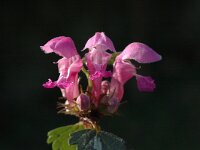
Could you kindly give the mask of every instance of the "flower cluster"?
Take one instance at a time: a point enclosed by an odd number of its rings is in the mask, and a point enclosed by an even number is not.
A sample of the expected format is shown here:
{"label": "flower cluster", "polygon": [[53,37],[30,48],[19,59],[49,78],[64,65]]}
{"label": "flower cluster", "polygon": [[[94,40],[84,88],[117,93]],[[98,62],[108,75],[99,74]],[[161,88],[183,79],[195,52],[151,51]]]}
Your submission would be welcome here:
{"label": "flower cluster", "polygon": [[[133,77],[135,77],[137,81],[137,86],[139,91],[143,91],[150,92],[154,90],[155,86],[154,80],[151,77],[139,75],[137,72],[137,67],[132,64],[130,60],[134,60],[140,63],[148,63],[155,62],[161,60],[161,56],[149,47],[147,45],[137,42],[132,43],[127,46],[121,53],[116,51],[113,43],[110,38],[106,36],[103,32],[98,32],[87,41],[85,46],[83,50],[89,50],[82,59],[79,54],[78,54],[73,40],[69,37],[62,36],[54,38],[49,41],[43,46],[40,48],[46,53],[51,53],[53,52],[63,57],[57,62],[59,71],[59,76],[57,81],[53,81],[50,79],[42,85],[46,88],[51,88],[58,87],[61,89],[62,95],[66,100],[64,105],[64,109],[67,114],[72,114],[77,116],[81,118],[88,118],[93,120],[93,118],[108,114],[112,114],[116,112],[121,101],[124,93],[124,86],[127,81]],[[80,70],[84,72],[88,80],[88,84],[87,89],[82,89],[82,87],[79,83],[79,75]],[[112,70],[108,70],[108,66],[112,66]]]}

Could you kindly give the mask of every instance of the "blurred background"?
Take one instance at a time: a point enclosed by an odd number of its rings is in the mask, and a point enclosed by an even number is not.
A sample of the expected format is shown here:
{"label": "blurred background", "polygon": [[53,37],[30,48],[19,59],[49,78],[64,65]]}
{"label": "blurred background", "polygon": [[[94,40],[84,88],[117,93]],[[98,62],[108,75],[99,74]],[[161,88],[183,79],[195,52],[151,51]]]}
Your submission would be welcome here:
{"label": "blurred background", "polygon": [[81,1],[75,0],[11,1],[1,0],[0,5],[1,27],[1,50],[0,59],[1,63],[0,78],[1,82],[0,99],[1,103],[0,114],[0,150],[50,150],[51,146],[46,144],[47,132],[52,129],[62,126],[77,122],[77,118],[60,114],[58,116],[56,107],[58,99],[61,95],[59,89],[44,89],[41,85],[49,78],[56,80],[58,76],[57,66],[52,63],[58,60],[60,57],[53,54],[46,55],[40,50],[39,46],[44,44],[50,39],[60,35],[69,36],[73,39],[79,52],[83,48],[86,41],[98,31],[104,31],[112,40],[118,52],[121,51],[130,43],[136,41],[145,43],[162,55],[163,60],[159,62],[150,64],[142,65],[141,74],[146,75],[151,75],[156,81],[157,87],[154,93],[141,93],[137,90],[135,79],[131,79],[126,85],[126,91],[123,101],[124,101],[119,110],[119,116],[104,119],[101,123],[102,128],[107,131],[112,132],[126,140],[128,149],[141,150],[200,150],[200,145],[199,141],[200,133],[200,66],[200,48],[199,44],[200,40],[200,0],[194,0],[184,1],[136,0],[111,1],[101,0],[91,1],[87,0]]}

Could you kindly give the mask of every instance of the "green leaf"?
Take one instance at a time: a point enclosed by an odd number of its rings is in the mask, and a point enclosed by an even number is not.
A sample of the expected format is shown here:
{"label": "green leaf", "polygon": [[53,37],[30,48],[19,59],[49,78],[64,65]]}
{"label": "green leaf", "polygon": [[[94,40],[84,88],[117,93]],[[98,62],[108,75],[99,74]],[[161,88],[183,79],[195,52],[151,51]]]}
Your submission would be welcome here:
{"label": "green leaf", "polygon": [[106,131],[101,131],[97,133],[96,130],[87,129],[85,130],[78,131],[76,132],[71,134],[71,137],[69,141],[69,144],[73,145],[77,145],[78,150],[124,150],[126,149],[124,140],[111,133],[105,132]]}
{"label": "green leaf", "polygon": [[60,127],[55,129],[48,132],[48,137],[47,142],[48,144],[52,144],[52,150],[76,150],[76,146],[74,145],[69,145],[68,140],[69,142],[70,135],[71,133],[81,130],[83,130],[83,125],[81,123],[77,123],[77,124],[66,126]]}
{"label": "green leaf", "polygon": [[105,149],[106,150],[113,150],[117,149],[120,150],[124,150],[126,149],[125,144],[125,142],[122,138],[118,137],[115,135],[111,133],[103,131],[102,130],[99,134],[100,138],[102,142],[103,148],[103,150]]}

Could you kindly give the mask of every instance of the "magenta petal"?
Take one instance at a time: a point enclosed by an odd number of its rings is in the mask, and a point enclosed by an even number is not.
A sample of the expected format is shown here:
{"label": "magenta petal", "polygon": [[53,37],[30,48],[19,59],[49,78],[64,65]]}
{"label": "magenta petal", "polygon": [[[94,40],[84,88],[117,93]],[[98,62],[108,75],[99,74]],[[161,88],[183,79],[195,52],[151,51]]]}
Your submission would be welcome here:
{"label": "magenta petal", "polygon": [[[106,72],[106,69],[108,61],[111,57],[111,54],[108,53],[104,51],[100,51],[96,49],[93,50],[87,53],[86,54],[85,56],[87,65],[90,75],[90,79],[92,79],[92,81],[93,87],[92,92],[96,99],[97,100],[98,100],[101,93],[101,82],[103,77],[106,77],[110,75],[110,72]],[[94,103],[96,104],[99,103],[95,101]]]}
{"label": "magenta petal", "polygon": [[53,52],[63,57],[69,58],[73,56],[78,54],[75,46],[73,40],[69,37],[62,36],[54,38],[47,42],[44,46],[40,46],[41,49],[46,53],[51,53]]}
{"label": "magenta petal", "polygon": [[70,59],[70,64],[71,64],[68,69],[68,73],[67,78],[72,75],[77,74],[79,71],[80,73],[80,69],[81,70],[83,65],[82,60],[79,56],[80,55],[77,55],[73,57]]}
{"label": "magenta petal", "polygon": [[94,48],[95,48],[102,51],[108,50],[108,49],[114,52],[115,52],[115,49],[113,43],[110,38],[107,37],[104,33],[105,32],[96,32],[95,35],[88,40],[84,48],[84,49],[88,49],[87,48],[91,50]]}
{"label": "magenta petal", "polygon": [[151,77],[147,77],[139,75],[136,76],[137,84],[139,91],[144,92],[150,92],[154,91],[154,90],[156,86],[153,79]]}
{"label": "magenta petal", "polygon": [[[87,66],[91,74],[93,74],[95,71],[100,70],[105,70],[108,62],[112,55],[106,52],[97,50],[98,49],[95,49],[91,51],[87,53],[86,52],[85,59],[86,57]],[[101,67],[104,66],[103,68]]]}
{"label": "magenta petal", "polygon": [[88,77],[92,80],[94,80],[98,78],[102,77],[102,73],[100,71],[96,71],[96,72]]}
{"label": "magenta petal", "polygon": [[72,76],[68,78],[68,82],[71,84],[64,89],[61,88],[61,91],[63,95],[63,97],[65,97],[68,99],[66,100],[72,101],[79,96],[80,92],[79,94],[78,78],[78,74],[74,75],[76,76]]}
{"label": "magenta petal", "polygon": [[50,79],[49,78],[47,82],[43,84],[43,87],[48,88],[52,88],[56,87],[56,81],[54,81],[54,82]]}
{"label": "magenta petal", "polygon": [[112,76],[112,72],[110,71],[96,71],[96,72],[88,77],[92,80],[103,77],[108,78]]}
{"label": "magenta petal", "polygon": [[[76,55],[68,59],[67,58],[63,58],[58,61],[58,66],[60,75],[58,80],[58,84],[61,83],[60,87],[63,95],[63,97],[65,97],[69,100],[74,100],[74,98],[78,97],[79,93],[78,80],[78,74],[80,71],[82,67],[82,59],[81,61],[80,56]],[[65,89],[62,89],[62,86],[65,87]]]}
{"label": "magenta petal", "polygon": [[161,60],[161,56],[153,50],[148,46],[142,43],[136,42],[129,44],[124,50],[118,57],[117,59],[121,58],[123,60],[129,59],[133,59],[140,63],[148,63],[155,62]]}
{"label": "magenta petal", "polygon": [[74,82],[70,82],[66,81],[64,82],[59,82],[57,83],[57,87],[62,88],[60,89],[64,89],[74,84],[72,83]]}
{"label": "magenta petal", "polygon": [[135,66],[131,64],[128,62],[120,61],[118,61],[114,63],[114,65],[113,78],[117,79],[120,83],[124,85],[124,84],[136,74],[136,70]]}
{"label": "magenta petal", "polygon": [[96,71],[100,71],[102,72],[106,70],[107,65],[108,61],[111,57],[112,55],[106,52],[97,50],[98,49],[95,49],[91,51],[87,53],[86,53],[85,57],[86,59],[86,63],[88,64],[86,64],[91,75],[95,73]]}
{"label": "magenta petal", "polygon": [[113,73],[111,81],[110,88],[111,95],[112,95],[118,99],[120,102],[122,98],[124,93],[124,84],[131,78],[136,74],[136,70],[135,66],[134,66],[128,62],[125,62],[121,60],[116,60],[118,61],[115,61],[113,68]]}
{"label": "magenta petal", "polygon": [[102,73],[102,77],[107,78],[112,77],[112,72],[110,71],[103,71]]}
{"label": "magenta petal", "polygon": [[79,55],[76,55],[70,58],[69,59],[65,58],[60,59],[57,63],[58,63],[58,67],[60,75],[65,77],[66,78],[67,78],[73,74],[76,73],[80,72],[81,69],[83,64],[82,65],[82,61]]}

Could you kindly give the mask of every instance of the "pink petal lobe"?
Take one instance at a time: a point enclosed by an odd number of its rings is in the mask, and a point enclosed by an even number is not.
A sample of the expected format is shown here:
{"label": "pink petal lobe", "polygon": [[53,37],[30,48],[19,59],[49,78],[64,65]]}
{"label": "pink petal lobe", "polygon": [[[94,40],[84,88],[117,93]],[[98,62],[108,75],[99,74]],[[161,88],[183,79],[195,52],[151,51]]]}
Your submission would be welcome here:
{"label": "pink petal lobe", "polygon": [[98,49],[95,49],[91,51],[87,53],[86,53],[85,57],[86,59],[86,63],[88,64],[86,64],[90,73],[90,74],[94,74],[97,71],[101,71],[99,70],[103,71],[106,70],[107,64],[112,55],[106,52],[97,50]]}
{"label": "pink petal lobe", "polygon": [[119,59],[115,61],[113,68],[113,73],[111,81],[110,89],[111,95],[112,93],[114,97],[115,97],[120,101],[121,101],[124,93],[124,84],[136,74],[136,70],[135,66],[131,64],[128,62],[126,62],[122,60]]}
{"label": "pink petal lobe", "polygon": [[156,86],[153,79],[151,77],[147,77],[139,75],[136,76],[137,84],[139,91],[144,92],[153,92]]}
{"label": "pink petal lobe", "polygon": [[57,87],[61,88],[59,89],[64,89],[73,85],[73,82],[63,81],[64,82],[59,82],[57,83]]}
{"label": "pink petal lobe", "polygon": [[95,48],[102,51],[108,50],[108,49],[114,52],[115,52],[115,49],[113,43],[110,38],[105,35],[104,32],[96,32],[94,36],[92,37],[87,41],[85,46],[84,49],[88,49],[87,48],[91,50],[94,48]]}
{"label": "pink petal lobe", "polygon": [[133,59],[140,63],[148,63],[155,62],[161,60],[161,56],[153,50],[148,46],[142,43],[136,42],[129,44],[120,55],[119,55],[117,59],[121,59],[124,60],[129,59]]}
{"label": "pink petal lobe", "polygon": [[110,71],[97,71],[93,74],[89,76],[91,77],[88,77],[92,80],[103,77],[108,78],[112,76],[112,72]]}
{"label": "pink petal lobe", "polygon": [[61,91],[63,95],[63,97],[65,97],[68,99],[66,100],[72,101],[79,96],[80,92],[79,93],[78,80],[78,74],[76,74],[76,75],[69,78],[68,77],[68,81],[70,84],[64,89],[61,88]]}
{"label": "pink petal lobe", "polygon": [[69,76],[74,74],[75,73],[81,72],[79,71],[81,70],[83,63],[82,65],[82,61],[79,55],[76,55],[70,58],[69,59],[65,58],[60,59],[57,63],[58,63],[58,67],[60,75],[65,77],[66,78],[70,77]]}
{"label": "pink petal lobe", "polygon": [[41,49],[46,53],[51,53],[53,52],[63,57],[69,58],[73,56],[78,54],[75,46],[73,40],[69,37],[62,36],[54,38],[47,42],[44,46],[40,46]]}
{"label": "pink petal lobe", "polygon": [[48,88],[52,88],[56,87],[56,82],[54,80],[54,82],[50,79],[49,78],[47,82],[43,84],[43,87]]}
{"label": "pink petal lobe", "polygon": [[[96,49],[95,49],[87,53],[86,54],[85,56],[86,60],[86,64],[90,74],[90,79],[92,79],[93,88],[92,90],[92,94],[95,96],[96,100],[94,101],[98,101],[101,93],[101,82],[103,77],[108,77],[112,74],[111,72],[107,72],[106,69],[108,61],[111,57],[111,54],[108,53],[104,51],[100,51]],[[96,104],[99,102],[93,102]]]}
{"label": "pink petal lobe", "polygon": [[128,62],[120,61],[116,61],[114,65],[113,78],[117,79],[121,84],[124,84],[136,74],[136,70],[135,66],[131,64]]}
{"label": "pink petal lobe", "polygon": [[[63,90],[61,90],[64,97],[65,97],[69,100],[74,100],[74,98],[78,97],[79,93],[78,80],[78,74],[80,71],[82,67],[82,61],[79,55],[76,55],[68,59],[67,58],[63,58],[58,61],[58,67],[60,75],[58,80],[57,82],[59,87]],[[60,86],[59,84],[60,82]],[[63,89],[64,87],[64,91]]]}
{"label": "pink petal lobe", "polygon": [[94,80],[98,78],[102,77],[102,75],[100,71],[96,71],[96,72],[88,77],[92,80]]}

